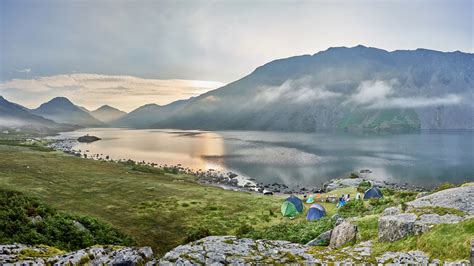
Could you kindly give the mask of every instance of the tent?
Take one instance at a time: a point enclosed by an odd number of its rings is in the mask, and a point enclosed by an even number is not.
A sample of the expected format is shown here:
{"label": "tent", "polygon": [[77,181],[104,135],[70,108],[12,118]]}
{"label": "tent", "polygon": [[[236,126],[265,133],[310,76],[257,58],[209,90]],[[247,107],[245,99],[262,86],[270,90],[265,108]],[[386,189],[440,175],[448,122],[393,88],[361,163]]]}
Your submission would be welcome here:
{"label": "tent", "polygon": [[283,216],[292,217],[296,216],[302,212],[304,207],[303,203],[299,198],[292,195],[293,196],[288,197],[283,203],[281,207],[281,212]]}
{"label": "tent", "polygon": [[316,220],[320,219],[326,215],[326,211],[324,207],[322,205],[318,204],[312,204],[307,213],[306,219],[310,221]]}
{"label": "tent", "polygon": [[364,193],[364,200],[372,198],[381,198],[383,196],[381,190],[375,187],[373,187],[369,189]]}
{"label": "tent", "polygon": [[306,203],[310,203],[308,204],[314,203],[314,196],[312,195],[310,195],[306,201]]}

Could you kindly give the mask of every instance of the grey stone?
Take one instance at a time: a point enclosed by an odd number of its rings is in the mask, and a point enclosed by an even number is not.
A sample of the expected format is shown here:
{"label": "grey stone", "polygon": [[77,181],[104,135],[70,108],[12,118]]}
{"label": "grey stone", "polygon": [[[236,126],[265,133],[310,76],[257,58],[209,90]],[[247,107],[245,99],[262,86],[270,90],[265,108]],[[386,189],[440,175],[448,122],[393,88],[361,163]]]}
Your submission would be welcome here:
{"label": "grey stone", "polygon": [[328,231],[322,233],[316,238],[310,241],[305,245],[309,246],[325,246],[329,244],[331,238],[332,230],[328,230]]}
{"label": "grey stone", "polygon": [[344,222],[334,228],[331,235],[330,244],[331,247],[339,247],[351,241],[355,240],[355,239],[357,232],[357,226],[354,225],[347,221],[344,221]]}
{"label": "grey stone", "polygon": [[469,185],[460,187],[443,190],[423,197],[419,198],[407,203],[408,206],[413,208],[426,207],[441,207],[452,208],[463,211],[471,215],[474,215],[474,185]]}
{"label": "grey stone", "polygon": [[387,208],[383,211],[382,216],[396,215],[401,213],[402,212],[400,208],[398,207],[390,207],[388,208]]}
{"label": "grey stone", "polygon": [[427,230],[424,226],[416,223],[417,219],[417,215],[410,213],[404,213],[406,214],[391,215],[385,216],[381,216],[378,222],[378,237],[379,241],[390,241],[390,242],[398,240],[411,235],[415,235],[423,232]]}
{"label": "grey stone", "polygon": [[425,224],[429,225],[440,224],[452,224],[457,223],[463,220],[465,218],[456,215],[448,214],[441,216],[437,214],[424,214],[420,216],[418,221],[416,222],[419,224]]}

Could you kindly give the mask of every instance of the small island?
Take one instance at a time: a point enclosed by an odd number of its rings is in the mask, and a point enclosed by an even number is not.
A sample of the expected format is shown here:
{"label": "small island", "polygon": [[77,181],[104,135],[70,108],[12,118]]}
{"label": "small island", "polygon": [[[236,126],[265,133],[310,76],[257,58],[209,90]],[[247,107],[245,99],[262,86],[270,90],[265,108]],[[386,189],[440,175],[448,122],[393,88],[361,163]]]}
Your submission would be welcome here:
{"label": "small island", "polygon": [[82,136],[77,139],[78,142],[85,143],[91,143],[96,141],[101,140],[101,138],[94,136],[84,135],[86,136]]}

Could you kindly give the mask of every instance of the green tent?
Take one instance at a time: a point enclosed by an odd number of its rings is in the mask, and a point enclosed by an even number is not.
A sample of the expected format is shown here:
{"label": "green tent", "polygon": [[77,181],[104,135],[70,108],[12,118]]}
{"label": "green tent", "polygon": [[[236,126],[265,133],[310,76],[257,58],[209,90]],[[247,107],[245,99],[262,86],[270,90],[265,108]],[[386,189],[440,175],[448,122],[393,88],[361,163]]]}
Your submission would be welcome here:
{"label": "green tent", "polygon": [[281,207],[281,212],[283,216],[290,217],[294,217],[299,214],[299,213],[296,207],[292,202],[288,201],[284,201]]}

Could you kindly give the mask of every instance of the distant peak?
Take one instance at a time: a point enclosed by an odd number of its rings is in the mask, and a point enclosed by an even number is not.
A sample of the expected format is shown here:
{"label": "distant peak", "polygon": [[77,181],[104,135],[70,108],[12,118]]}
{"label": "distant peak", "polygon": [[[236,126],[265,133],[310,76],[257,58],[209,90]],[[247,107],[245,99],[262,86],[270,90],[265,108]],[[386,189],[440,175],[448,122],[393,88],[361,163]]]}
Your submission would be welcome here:
{"label": "distant peak", "polygon": [[52,99],[48,102],[53,103],[66,103],[73,104],[68,98],[64,97],[56,97]]}
{"label": "distant peak", "polygon": [[96,109],[95,111],[118,111],[122,112],[122,111],[116,108],[106,104],[104,105],[103,105]]}

